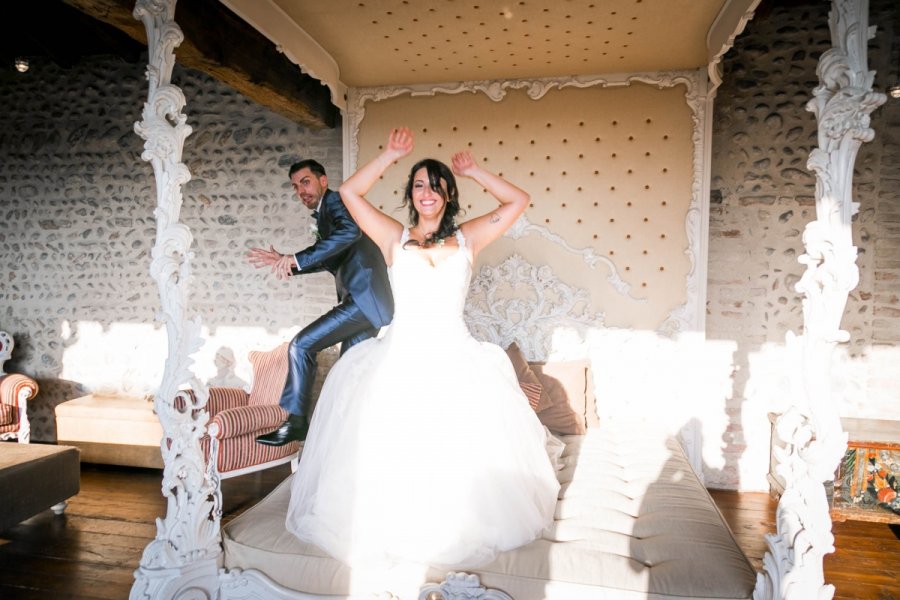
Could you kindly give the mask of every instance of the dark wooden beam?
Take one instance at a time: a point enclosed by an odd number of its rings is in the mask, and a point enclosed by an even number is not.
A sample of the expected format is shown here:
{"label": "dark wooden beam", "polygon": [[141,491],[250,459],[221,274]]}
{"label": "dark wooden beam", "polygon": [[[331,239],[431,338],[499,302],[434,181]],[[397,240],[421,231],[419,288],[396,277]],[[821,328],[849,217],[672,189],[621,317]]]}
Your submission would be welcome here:
{"label": "dark wooden beam", "polygon": [[[276,50],[275,45],[216,0],[179,0],[176,5],[175,21],[181,27],[185,39],[176,50],[176,61],[184,66],[206,73],[260,104],[296,122],[314,129],[333,128],[339,120],[339,111],[331,102],[329,89],[319,81],[303,73],[300,68]],[[146,33],[142,23],[133,17],[134,0],[64,0],[65,3],[97,19],[113,26],[146,45]]]}
{"label": "dark wooden beam", "polygon": [[84,56],[101,55],[105,54],[118,56],[128,62],[137,63],[145,53],[146,44],[142,44],[115,28],[89,16],[59,0],[35,0],[28,2],[12,2],[5,7],[4,18],[0,24],[0,55],[4,68],[9,68],[16,57],[46,57],[63,69],[71,68]]}

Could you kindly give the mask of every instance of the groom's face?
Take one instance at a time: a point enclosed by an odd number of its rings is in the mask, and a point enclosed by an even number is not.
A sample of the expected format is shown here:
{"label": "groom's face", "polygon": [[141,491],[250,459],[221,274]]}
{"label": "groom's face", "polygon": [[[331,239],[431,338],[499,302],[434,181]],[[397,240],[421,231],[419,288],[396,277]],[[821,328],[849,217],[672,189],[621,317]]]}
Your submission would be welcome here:
{"label": "groom's face", "polygon": [[322,197],[327,187],[327,176],[318,176],[308,168],[304,168],[295,172],[290,178],[295,193],[300,200],[308,209],[313,210],[317,208]]}

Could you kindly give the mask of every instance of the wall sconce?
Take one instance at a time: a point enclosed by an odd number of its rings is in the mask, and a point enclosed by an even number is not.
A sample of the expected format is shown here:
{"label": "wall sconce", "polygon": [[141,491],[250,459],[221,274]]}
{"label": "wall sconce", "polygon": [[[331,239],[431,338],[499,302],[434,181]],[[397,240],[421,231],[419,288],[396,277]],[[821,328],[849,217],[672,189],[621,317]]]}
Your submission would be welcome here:
{"label": "wall sconce", "polygon": [[[895,71],[892,82],[888,86],[886,91],[889,97],[893,99],[900,99],[900,72]],[[894,63],[894,69],[900,68],[900,50],[899,48],[896,57],[898,61]]]}
{"label": "wall sconce", "polygon": [[28,71],[30,67],[28,60],[25,58],[15,58],[14,65],[17,71],[21,73],[24,73]]}

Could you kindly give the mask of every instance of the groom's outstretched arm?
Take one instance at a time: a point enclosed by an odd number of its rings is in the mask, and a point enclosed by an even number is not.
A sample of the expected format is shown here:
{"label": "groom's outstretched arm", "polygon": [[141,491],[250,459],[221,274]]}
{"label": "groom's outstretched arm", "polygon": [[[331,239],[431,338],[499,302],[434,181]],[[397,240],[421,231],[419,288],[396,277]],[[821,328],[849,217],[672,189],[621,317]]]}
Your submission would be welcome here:
{"label": "groom's outstretched arm", "polygon": [[327,193],[323,198],[319,208],[320,220],[326,220],[331,223],[330,231],[307,248],[296,253],[294,259],[297,268],[295,272],[308,273],[322,270],[328,260],[344,251],[359,240],[362,234],[359,228],[350,215],[337,193]]}

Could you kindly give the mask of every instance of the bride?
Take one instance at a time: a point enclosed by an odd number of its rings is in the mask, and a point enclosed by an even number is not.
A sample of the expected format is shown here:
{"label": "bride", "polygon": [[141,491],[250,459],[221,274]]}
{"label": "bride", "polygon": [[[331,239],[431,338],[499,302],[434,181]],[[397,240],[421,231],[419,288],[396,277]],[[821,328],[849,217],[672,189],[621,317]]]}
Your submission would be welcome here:
{"label": "bride", "polygon": [[[387,261],[395,302],[395,319],[383,337],[357,344],[336,363],[325,381],[293,484],[286,526],[294,535],[352,566],[408,561],[449,568],[481,566],[499,553],[531,542],[552,522],[559,487],[552,462],[562,446],[543,428],[520,389],[512,366],[500,347],[472,339],[462,316],[475,256],[508,229],[529,204],[529,194],[476,164],[469,151],[454,154],[451,168],[431,158],[420,161],[411,170],[403,201],[409,212],[409,228],[378,210],[363,197],[390,166],[413,150],[413,136],[407,128],[391,130],[385,150],[340,186],[341,198],[362,230],[379,246]],[[459,205],[455,175],[473,179],[500,202],[496,210],[455,226]]]}

